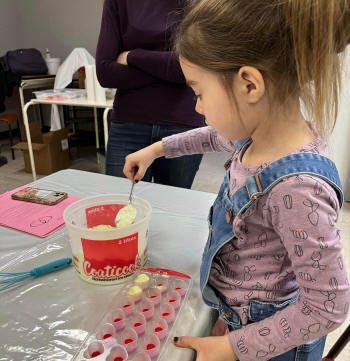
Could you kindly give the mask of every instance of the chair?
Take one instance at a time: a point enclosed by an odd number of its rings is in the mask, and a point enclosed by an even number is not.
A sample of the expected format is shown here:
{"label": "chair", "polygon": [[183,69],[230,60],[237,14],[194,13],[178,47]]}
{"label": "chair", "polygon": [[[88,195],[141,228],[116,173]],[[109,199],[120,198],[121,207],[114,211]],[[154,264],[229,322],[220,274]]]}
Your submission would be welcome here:
{"label": "chair", "polygon": [[15,158],[13,146],[14,145],[13,143],[12,128],[11,124],[17,123],[18,131],[20,131],[18,118],[16,114],[10,113],[8,114],[1,114],[0,117],[0,122],[4,122],[7,123],[9,132],[10,143],[12,155],[12,159],[14,160]]}

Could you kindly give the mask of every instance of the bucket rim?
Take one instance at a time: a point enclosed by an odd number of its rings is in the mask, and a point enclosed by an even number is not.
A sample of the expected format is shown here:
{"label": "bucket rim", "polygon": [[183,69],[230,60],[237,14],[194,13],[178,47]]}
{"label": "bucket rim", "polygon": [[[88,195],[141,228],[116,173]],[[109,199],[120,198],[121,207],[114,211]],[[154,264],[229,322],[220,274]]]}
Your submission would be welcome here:
{"label": "bucket rim", "polygon": [[[128,200],[128,195],[126,194],[104,193],[96,195],[95,195],[83,198],[80,199],[73,203],[72,203],[65,208],[63,214],[63,219],[66,227],[70,227],[76,230],[84,230],[84,231],[92,229],[90,229],[86,227],[81,227],[71,223],[72,222],[68,222],[67,215],[71,209],[78,205],[77,204],[77,203],[91,199],[96,198],[103,196],[120,196],[124,197]],[[149,211],[148,216],[148,221],[149,221],[152,209],[150,203],[146,200],[137,196],[133,196],[133,198],[145,203],[148,208]],[[140,224],[144,221],[146,217],[145,217],[133,223],[124,227],[118,228],[121,229],[126,230],[131,227],[136,226]],[[92,230],[94,231],[103,232],[107,232],[106,233],[115,231],[113,228],[112,229],[98,230]],[[117,227],[114,228],[118,229]]]}

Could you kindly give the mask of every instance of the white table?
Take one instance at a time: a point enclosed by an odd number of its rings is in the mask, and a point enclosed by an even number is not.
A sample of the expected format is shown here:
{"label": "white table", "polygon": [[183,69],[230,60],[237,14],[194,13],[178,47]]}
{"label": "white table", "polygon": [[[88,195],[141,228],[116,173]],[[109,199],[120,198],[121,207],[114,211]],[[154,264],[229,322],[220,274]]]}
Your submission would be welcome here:
{"label": "white table", "polygon": [[31,166],[33,178],[35,180],[37,179],[33,152],[30,131],[28,117],[28,108],[33,105],[40,104],[51,104],[71,106],[88,107],[94,108],[95,129],[96,137],[96,147],[99,147],[98,131],[97,112],[96,108],[104,108],[103,119],[104,134],[105,148],[108,140],[108,113],[113,107],[113,100],[108,100],[104,103],[97,103],[93,101],[88,100],[85,96],[81,98],[62,100],[54,100],[32,99],[23,106],[23,121],[25,128],[28,145],[28,148]]}
{"label": "white table", "polygon": [[21,77],[21,82],[19,88],[18,87],[21,106],[22,110],[25,104],[24,95],[24,90],[29,89],[33,90],[36,89],[41,89],[45,88],[48,89],[53,88],[55,80],[55,76],[53,75],[35,75],[31,76],[25,76]]}
{"label": "white table", "polygon": [[[72,267],[34,280],[20,287],[0,295],[1,302],[0,323],[0,359],[18,361],[39,360],[44,361],[53,360],[70,361],[79,348],[88,332],[92,331],[121,286],[100,286],[92,285],[80,279]],[[211,314],[209,308],[202,301],[199,289],[199,269],[202,253],[207,236],[207,212],[215,197],[213,194],[144,182],[140,182],[135,187],[135,195],[149,201],[152,207],[148,246],[151,266],[174,269],[191,275],[194,281],[188,302],[183,309],[177,322],[172,336],[189,335],[198,336],[207,334],[211,326]],[[67,232],[65,227],[44,240],[12,230],[0,227],[0,269],[24,270],[63,257],[71,256]],[[126,179],[68,169],[43,178],[33,183],[39,186],[64,191],[82,197],[105,193],[128,193],[132,184]],[[192,357],[192,351],[185,349],[177,349],[173,345],[169,345],[162,357],[162,361],[189,361]]]}

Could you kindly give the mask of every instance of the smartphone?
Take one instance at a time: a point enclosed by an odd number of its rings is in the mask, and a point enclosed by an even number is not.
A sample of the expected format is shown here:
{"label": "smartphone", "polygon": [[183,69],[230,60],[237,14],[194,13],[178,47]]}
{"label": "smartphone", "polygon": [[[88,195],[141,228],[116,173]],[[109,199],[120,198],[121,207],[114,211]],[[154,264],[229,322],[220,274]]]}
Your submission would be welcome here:
{"label": "smartphone", "polygon": [[64,192],[49,190],[39,188],[31,187],[26,187],[16,192],[11,195],[12,199],[30,202],[47,205],[53,205],[57,204],[63,200],[67,198],[68,194]]}

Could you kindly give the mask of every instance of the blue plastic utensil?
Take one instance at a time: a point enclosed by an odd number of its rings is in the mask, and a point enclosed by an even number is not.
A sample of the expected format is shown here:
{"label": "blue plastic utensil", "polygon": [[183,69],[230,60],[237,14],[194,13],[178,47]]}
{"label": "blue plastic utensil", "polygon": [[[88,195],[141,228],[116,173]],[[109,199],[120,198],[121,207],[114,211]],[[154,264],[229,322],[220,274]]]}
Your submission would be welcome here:
{"label": "blue plastic utensil", "polygon": [[35,268],[26,272],[12,272],[4,273],[0,272],[0,292],[8,288],[29,278],[36,278],[43,275],[65,268],[72,264],[72,258],[63,258],[58,260],[57,260]]}

